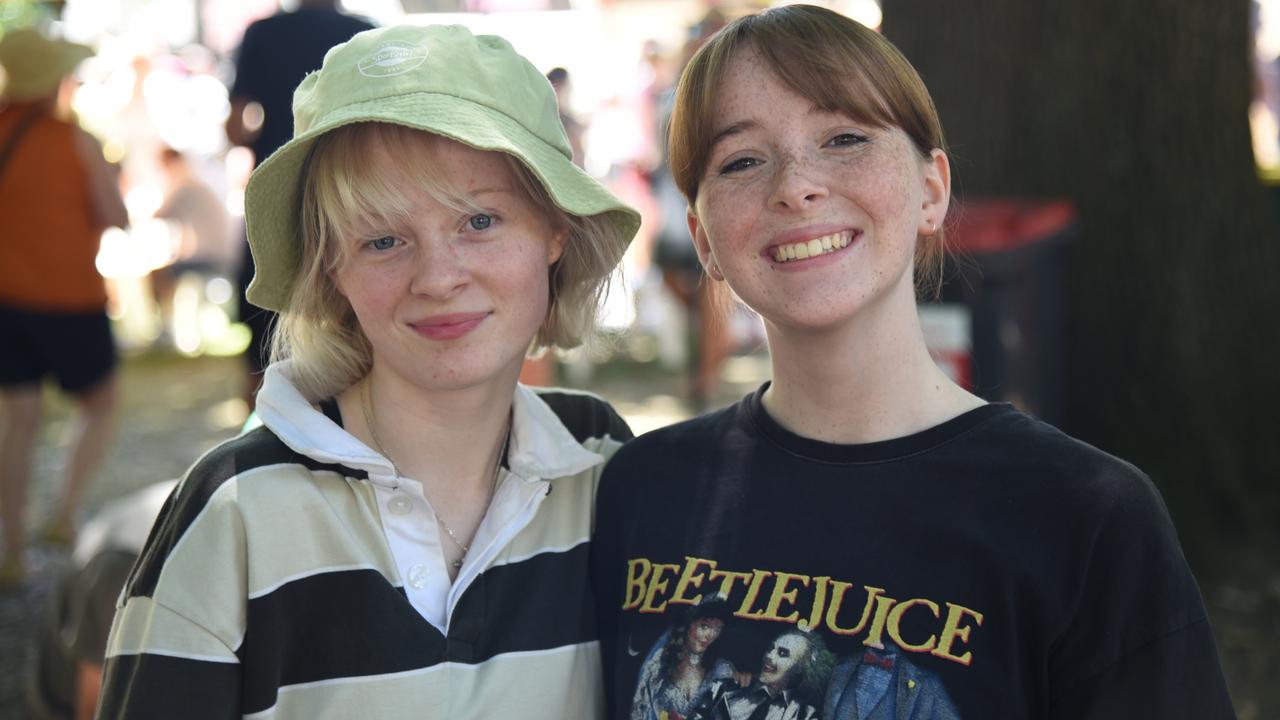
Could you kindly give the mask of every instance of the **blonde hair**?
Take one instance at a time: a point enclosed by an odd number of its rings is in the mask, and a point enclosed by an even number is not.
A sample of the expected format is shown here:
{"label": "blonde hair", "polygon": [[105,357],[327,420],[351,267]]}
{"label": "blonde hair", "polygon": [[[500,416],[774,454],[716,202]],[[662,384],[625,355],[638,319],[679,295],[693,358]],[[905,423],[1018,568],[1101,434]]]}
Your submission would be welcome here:
{"label": "blonde hair", "polygon": [[[271,348],[272,362],[291,358],[293,382],[309,400],[331,397],[365,376],[372,366],[372,349],[352,309],[331,278],[351,252],[341,238],[350,236],[360,218],[394,221],[412,212],[404,196],[393,187],[388,169],[367,162],[376,143],[384,144],[406,178],[445,206],[460,210],[480,210],[467,204],[451,178],[437,171],[435,148],[440,136],[394,124],[366,122],[339,127],[315,141],[303,166],[300,214],[301,260],[285,311],[280,314]],[[629,240],[601,216],[572,216],[556,206],[540,181],[516,157],[504,155],[528,200],[567,238],[560,258],[550,267],[548,312],[529,350],[552,347],[576,347],[594,327],[601,301]]]}
{"label": "blonde hair", "polygon": [[[935,106],[920,76],[900,52],[883,36],[848,18],[826,9],[807,5],[790,5],[739,18],[718,33],[694,55],[680,77],[669,128],[668,153],[672,177],[692,207],[707,166],[714,132],[716,95],[735,55],[744,48],[752,48],[785,86],[823,110],[843,113],[858,122],[878,127],[898,127],[909,137],[922,157],[929,158],[934,149],[947,149]],[[945,259],[945,232],[941,229],[935,234],[917,239],[915,261],[917,289],[935,293],[940,289],[942,265]]]}

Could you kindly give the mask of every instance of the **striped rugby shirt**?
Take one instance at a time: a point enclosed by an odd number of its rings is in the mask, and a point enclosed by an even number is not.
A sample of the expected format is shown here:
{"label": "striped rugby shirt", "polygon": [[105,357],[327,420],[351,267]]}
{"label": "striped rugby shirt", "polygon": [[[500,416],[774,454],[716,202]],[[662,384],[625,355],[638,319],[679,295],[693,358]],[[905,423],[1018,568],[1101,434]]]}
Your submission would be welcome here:
{"label": "striped rugby shirt", "polygon": [[605,461],[632,433],[608,403],[586,393],[516,387],[510,447],[494,498],[455,581],[448,580],[436,524],[417,481],[395,477],[391,464],[310,404],[289,384],[287,364],[269,368],[257,407],[264,426],[226,442],[198,460],[166,504],[122,595],[109,640],[100,718],[594,718],[603,716],[602,682],[593,603],[586,575],[596,487]]}

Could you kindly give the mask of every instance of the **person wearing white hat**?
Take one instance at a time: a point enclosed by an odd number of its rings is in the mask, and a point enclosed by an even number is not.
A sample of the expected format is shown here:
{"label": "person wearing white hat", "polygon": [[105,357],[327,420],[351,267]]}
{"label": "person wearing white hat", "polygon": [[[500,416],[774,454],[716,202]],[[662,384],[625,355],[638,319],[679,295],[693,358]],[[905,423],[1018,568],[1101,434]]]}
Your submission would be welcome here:
{"label": "person wearing white hat", "polygon": [[116,404],[116,354],[105,309],[107,298],[103,281],[94,266],[100,237],[106,226],[126,227],[128,217],[113,174],[96,140],[78,126],[57,116],[57,98],[64,79],[93,52],[85,46],[46,37],[34,29],[9,30],[0,40],[0,61],[6,77],[0,109],[0,336],[6,338],[0,354],[0,516],[3,520],[4,556],[0,571],[0,587],[17,587],[24,576],[25,513],[31,461],[42,414],[41,382],[50,375],[77,400],[77,425],[66,463],[67,477],[60,508],[45,526],[45,538],[69,544],[74,536],[74,520],[87,485],[108,447]]}
{"label": "person wearing white hat", "polygon": [[605,461],[632,433],[608,404],[586,393],[525,388],[516,381],[530,347],[574,345],[590,329],[604,286],[640,224],[638,215],[574,165],[549,81],[503,39],[454,26],[402,26],[364,32],[329,52],[321,69],[303,81],[294,95],[295,137],[256,169],[246,190],[246,221],[256,269],[248,300],[281,313],[272,358],[255,408],[264,425],[210,452],[188,472],[162,516],[122,596],[110,639],[100,717],[396,718],[593,718],[603,713],[603,685],[587,571],[596,484]]}

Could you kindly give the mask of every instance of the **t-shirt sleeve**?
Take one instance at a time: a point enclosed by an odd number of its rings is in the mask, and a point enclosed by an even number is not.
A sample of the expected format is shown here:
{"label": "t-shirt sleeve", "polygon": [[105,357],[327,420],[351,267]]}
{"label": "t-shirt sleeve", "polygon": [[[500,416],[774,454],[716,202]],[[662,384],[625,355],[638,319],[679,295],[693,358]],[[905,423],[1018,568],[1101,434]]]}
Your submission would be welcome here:
{"label": "t-shirt sleeve", "polygon": [[113,654],[108,657],[104,670],[102,691],[99,704],[99,716],[123,720],[179,717],[197,720],[241,717],[240,698],[241,672],[234,653],[224,646],[220,646],[214,633],[169,608],[155,603],[135,601],[121,610],[113,631],[113,644],[118,645],[117,634],[132,638],[144,638],[152,634],[165,638],[166,644],[175,642],[185,647],[204,647],[212,651],[207,654],[152,647]]}
{"label": "t-shirt sleeve", "polygon": [[239,651],[245,630],[246,590],[246,539],[233,483],[202,483],[200,464],[188,476],[161,513],[119,600],[107,648],[98,716],[124,720],[176,717],[193,719],[241,717],[243,687]]}
{"label": "t-shirt sleeve", "polygon": [[1107,487],[1116,494],[1098,525],[1090,561],[1071,622],[1055,644],[1050,658],[1051,718],[1091,719],[1148,717],[1213,719],[1235,718],[1201,595],[1184,557],[1163,501],[1149,480],[1136,471]]}

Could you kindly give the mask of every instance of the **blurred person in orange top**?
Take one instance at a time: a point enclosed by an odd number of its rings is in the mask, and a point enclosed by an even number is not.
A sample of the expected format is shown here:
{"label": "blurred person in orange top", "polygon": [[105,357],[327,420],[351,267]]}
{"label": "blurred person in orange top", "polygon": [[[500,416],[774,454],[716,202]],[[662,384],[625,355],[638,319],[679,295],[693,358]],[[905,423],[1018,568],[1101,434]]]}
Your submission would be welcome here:
{"label": "blurred person in orange top", "polygon": [[3,522],[3,563],[0,567],[0,588],[18,586],[24,577],[25,516],[31,461],[42,414],[41,382],[50,375],[78,402],[75,431],[66,462],[66,483],[61,505],[42,531],[46,539],[69,544],[74,535],[73,521],[89,478],[102,459],[110,437],[117,396],[116,353],[105,308],[107,299],[104,283],[94,264],[102,231],[109,226],[127,226],[127,214],[114,174],[95,139],[59,112],[58,96],[64,80],[92,52],[88,47],[46,37],[34,29],[16,29],[0,37],[0,61],[8,80],[0,94],[0,337],[4,338],[0,359],[0,518]]}

